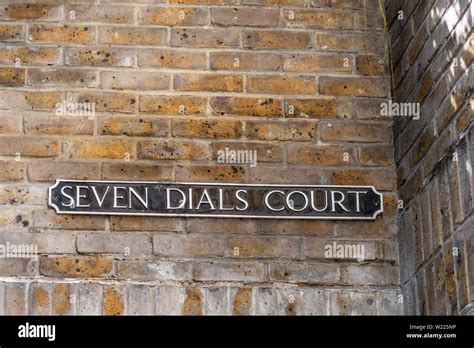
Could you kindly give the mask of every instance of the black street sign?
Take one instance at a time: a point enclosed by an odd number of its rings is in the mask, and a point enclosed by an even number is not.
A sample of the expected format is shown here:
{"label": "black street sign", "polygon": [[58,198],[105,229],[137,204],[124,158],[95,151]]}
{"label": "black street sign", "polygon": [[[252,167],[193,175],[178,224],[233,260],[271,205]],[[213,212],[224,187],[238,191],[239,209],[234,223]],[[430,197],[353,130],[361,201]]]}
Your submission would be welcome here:
{"label": "black street sign", "polygon": [[59,179],[49,190],[49,206],[54,208],[58,214],[121,215],[200,217],[263,218],[292,219],[351,219],[374,220],[383,210],[383,196],[371,186],[292,185],[286,185],[199,183],[175,183],[108,181],[84,181]]}

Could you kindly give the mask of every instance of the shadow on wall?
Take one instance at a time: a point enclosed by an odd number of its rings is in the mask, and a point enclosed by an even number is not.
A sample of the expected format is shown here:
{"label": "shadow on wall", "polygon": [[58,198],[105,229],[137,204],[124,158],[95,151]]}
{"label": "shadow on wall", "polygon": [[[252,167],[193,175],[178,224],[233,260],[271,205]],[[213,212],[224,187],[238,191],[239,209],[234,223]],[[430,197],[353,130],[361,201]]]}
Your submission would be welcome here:
{"label": "shadow on wall", "polygon": [[394,100],[399,103],[417,103],[421,111],[419,117],[396,117],[394,124],[395,154],[397,169],[399,197],[403,205],[399,225],[399,245],[401,265],[401,279],[404,297],[404,310],[406,314],[474,314],[474,223],[472,215],[473,191],[472,159],[474,155],[472,85],[474,80],[472,64],[474,53],[473,25],[474,7],[471,1],[402,1],[390,0],[385,3],[390,24],[390,34],[393,75]]}

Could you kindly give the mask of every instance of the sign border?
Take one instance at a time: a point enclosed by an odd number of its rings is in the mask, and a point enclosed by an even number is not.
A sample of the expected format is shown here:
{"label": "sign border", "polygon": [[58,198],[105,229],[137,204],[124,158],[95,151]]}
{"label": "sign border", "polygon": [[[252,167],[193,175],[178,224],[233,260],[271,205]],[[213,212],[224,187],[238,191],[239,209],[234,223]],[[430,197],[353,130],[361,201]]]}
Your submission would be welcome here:
{"label": "sign border", "polygon": [[[248,218],[262,219],[299,220],[375,220],[377,216],[383,213],[383,194],[376,190],[374,186],[370,185],[306,185],[284,184],[257,184],[235,183],[221,183],[183,182],[136,181],[112,180],[88,180],[66,179],[56,179],[53,186],[48,187],[48,206],[54,209],[57,214],[74,215],[96,215],[107,216],[111,215],[115,216],[151,216],[174,217],[196,217],[204,218],[208,217],[217,218],[237,218],[235,219]],[[309,216],[270,216],[248,215],[243,214],[239,215],[213,214],[208,214],[170,213],[138,213],[116,212],[100,212],[78,211],[60,211],[58,207],[52,203],[52,190],[62,182],[93,182],[110,183],[133,184],[150,184],[161,185],[159,184],[192,185],[223,186],[261,187],[285,187],[328,188],[332,187],[339,188],[371,188],[376,194],[380,196],[380,209],[374,212],[373,217],[347,217],[343,216],[339,217]]]}

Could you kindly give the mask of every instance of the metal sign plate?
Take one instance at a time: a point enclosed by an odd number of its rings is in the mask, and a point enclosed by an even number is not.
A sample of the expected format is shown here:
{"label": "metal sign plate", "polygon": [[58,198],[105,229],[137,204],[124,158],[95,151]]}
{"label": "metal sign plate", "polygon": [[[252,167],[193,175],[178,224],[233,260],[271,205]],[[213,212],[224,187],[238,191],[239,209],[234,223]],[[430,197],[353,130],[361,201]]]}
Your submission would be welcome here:
{"label": "metal sign plate", "polygon": [[159,182],[74,180],[58,179],[54,185],[49,188],[49,205],[59,214],[118,215],[202,217],[259,218],[280,219],[335,219],[374,220],[383,210],[383,196],[372,186],[297,185],[206,183],[163,183]]}

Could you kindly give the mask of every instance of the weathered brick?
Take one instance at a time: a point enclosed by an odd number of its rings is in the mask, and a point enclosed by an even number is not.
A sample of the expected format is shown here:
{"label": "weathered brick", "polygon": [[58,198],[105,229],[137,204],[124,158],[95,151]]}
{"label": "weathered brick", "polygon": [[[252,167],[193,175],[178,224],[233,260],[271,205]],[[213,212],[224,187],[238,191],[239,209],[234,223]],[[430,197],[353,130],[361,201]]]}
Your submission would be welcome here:
{"label": "weathered brick", "polygon": [[61,102],[61,94],[54,92],[33,91],[29,92],[24,91],[2,90],[0,94],[0,109],[19,110],[45,110],[52,111],[56,104]]}
{"label": "weathered brick", "polygon": [[296,49],[304,49],[311,48],[312,44],[311,36],[309,32],[278,31],[248,31],[243,33],[243,44],[245,48],[256,49],[289,49],[287,50]]}
{"label": "weathered brick", "polygon": [[114,287],[104,287],[103,292],[103,307],[102,314],[110,316],[115,315],[123,315],[125,311],[125,304],[124,295],[121,289]]}
{"label": "weathered brick", "polygon": [[353,28],[356,29],[369,31],[368,30],[376,31],[374,30],[384,30],[385,26],[384,16],[381,12],[380,7],[378,9],[375,1],[370,4],[366,4],[365,9],[358,11],[353,11]]}
{"label": "weathered brick", "polygon": [[1,40],[5,42],[17,42],[22,41],[24,36],[23,27],[21,24],[0,24],[0,40]]}
{"label": "weathered brick", "polygon": [[184,297],[184,289],[180,286],[161,286],[156,289],[155,298],[155,313],[158,315],[178,315],[182,314],[182,310]]}
{"label": "weathered brick", "polygon": [[289,283],[301,283],[324,284],[332,284],[340,282],[340,270],[338,266],[333,264],[319,263],[276,263],[270,264],[269,276],[272,281],[283,281]]}
{"label": "weathered brick", "polygon": [[228,303],[229,299],[228,292],[227,288],[223,287],[213,287],[204,289],[205,293],[206,302],[205,315],[228,315]]}
{"label": "weathered brick", "polygon": [[174,74],[174,89],[178,91],[210,91],[215,92],[219,91],[236,92],[241,92],[243,89],[243,78],[241,75],[231,74]]}
{"label": "weathered brick", "polygon": [[14,156],[37,157],[54,157],[59,155],[61,150],[60,147],[60,143],[55,139],[36,137],[12,136],[8,137],[0,137],[0,155],[7,156]]}
{"label": "weathered brick", "polygon": [[252,300],[252,288],[237,288],[235,289],[231,289],[231,306],[232,314],[241,316],[243,315],[247,315],[251,314],[251,310],[253,305]]}
{"label": "weathered brick", "polygon": [[50,134],[59,135],[63,134],[76,135],[93,135],[94,131],[94,121],[87,117],[67,117],[45,116],[38,116],[26,115],[24,118],[24,129],[27,134]]}
{"label": "weathered brick", "polygon": [[85,48],[79,47],[66,48],[64,52],[65,65],[82,66],[101,66],[132,67],[136,64],[137,58],[136,60],[135,50],[126,48],[104,47],[89,46]]}
{"label": "weathered brick", "polygon": [[[54,254],[61,253],[72,253],[76,252],[75,236],[63,233],[32,233],[16,231],[17,232],[3,232],[0,237],[0,241],[5,245],[7,243],[21,245],[35,245],[38,253],[50,253]],[[24,222],[29,222],[26,220],[21,220]]]}
{"label": "weathered brick", "polygon": [[141,235],[122,233],[115,233],[111,235],[107,235],[102,233],[94,233],[90,234],[81,234],[77,236],[77,250],[79,253],[90,254],[120,254],[127,257],[135,257],[138,255],[147,255],[151,254],[152,248],[151,239],[148,235],[140,234]]}
{"label": "weathered brick", "polygon": [[5,315],[27,315],[27,287],[26,283],[12,282],[6,284],[4,301],[5,307]]}
{"label": "weathered brick", "polygon": [[350,96],[383,97],[388,95],[388,84],[385,79],[377,78],[357,78],[335,77],[322,77],[319,79],[320,89],[320,93],[327,95],[345,96],[352,95]]}
{"label": "weathered brick", "polygon": [[259,70],[267,71],[265,70],[275,71],[280,70],[281,65],[280,60],[280,56],[276,54],[262,53],[232,52],[210,52],[210,63],[211,69],[216,70]]}
{"label": "weathered brick", "polygon": [[[295,184],[320,184],[324,179],[323,175],[318,170],[318,173],[310,172],[306,169],[288,168],[281,168],[281,166],[275,166],[269,167],[258,166],[255,168],[250,168],[250,181],[253,183],[258,183],[262,184],[266,183]],[[291,231],[294,229],[289,227],[287,231]]]}
{"label": "weathered brick", "polygon": [[55,315],[69,315],[74,314],[74,308],[72,299],[74,298],[74,291],[75,287],[74,284],[66,283],[58,283],[53,286],[52,300],[52,313]]}
{"label": "weathered brick", "polygon": [[26,70],[18,68],[0,68],[0,85],[3,86],[9,86],[13,87],[24,86],[25,82]]}
{"label": "weathered brick", "polygon": [[173,168],[170,166],[140,163],[135,162],[131,163],[104,163],[103,170],[103,179],[126,180],[155,180],[166,181],[172,179]]}
{"label": "weathered brick", "polygon": [[359,152],[359,159],[361,164],[365,166],[393,166],[394,164],[393,148],[390,146],[384,146],[379,145],[375,146],[368,146],[360,147]]}
{"label": "weathered brick", "polygon": [[[187,225],[189,233],[225,233],[240,234],[243,230],[247,234],[269,234],[292,235],[332,235],[334,226],[330,222],[319,220],[291,220],[269,219],[261,220],[239,219],[219,219],[193,218],[188,221]],[[279,173],[274,167],[271,167],[273,175],[273,180],[267,180],[264,182],[274,182]],[[291,177],[295,177],[294,173],[288,170]]]}
{"label": "weathered brick", "polygon": [[[279,288],[275,289],[277,300],[277,307],[278,305],[277,314],[280,315],[285,315],[290,316],[301,315],[303,309],[301,295],[301,290],[298,290],[290,288]],[[313,308],[313,305],[309,306]]]}
{"label": "weathered brick", "polygon": [[322,7],[339,8],[343,8],[360,9],[363,5],[363,1],[361,0],[311,0],[311,6],[316,7]]}
{"label": "weathered brick", "polygon": [[230,237],[228,243],[228,254],[236,258],[299,258],[300,241],[297,238],[267,237]]}
{"label": "weathered brick", "polygon": [[346,275],[347,277],[347,282],[350,284],[383,285],[396,285],[398,281],[398,268],[393,266],[381,265],[383,266],[369,265],[346,265],[347,271]]}
{"label": "weathered brick", "polygon": [[226,29],[201,29],[182,28],[178,29],[170,29],[170,42],[171,46],[197,47],[224,48],[239,47],[240,43],[240,36],[238,31]]}
{"label": "weathered brick", "polygon": [[335,123],[323,123],[320,128],[321,135],[321,139],[325,141],[328,140],[366,142],[384,142],[389,143],[391,140],[391,126],[384,124],[380,125],[368,124],[357,124]]}
{"label": "weathered brick", "polygon": [[164,119],[149,118],[141,117],[101,117],[98,121],[98,133],[105,135],[116,135],[139,136],[167,136],[169,133],[168,121]]}
{"label": "weathered brick", "polygon": [[257,288],[255,292],[255,296],[254,313],[256,315],[276,315],[278,311],[278,305],[276,292],[274,288]]}
{"label": "weathered brick", "polygon": [[474,191],[474,184],[471,177],[470,172],[470,167],[471,159],[474,155],[474,153],[470,155],[470,151],[467,139],[464,139],[461,143],[457,150],[458,162],[455,163],[458,165],[459,180],[460,194],[459,200],[460,210],[462,210],[462,217],[460,221],[466,219],[471,215],[473,207],[473,199],[471,195],[469,195],[469,191]]}
{"label": "weathered brick", "polygon": [[312,76],[293,76],[271,75],[249,75],[247,78],[247,90],[252,93],[265,93],[280,94],[303,95],[307,94],[311,95],[316,93],[316,78]]}
{"label": "weathered brick", "polygon": [[94,278],[105,277],[109,277],[112,273],[113,268],[112,259],[108,258],[88,257],[40,257],[40,272],[42,275],[59,277],[89,277]]}
{"label": "weathered brick", "polygon": [[396,194],[384,193],[383,197],[384,209],[384,216],[393,217],[397,217],[399,208],[398,207],[398,197]]}
{"label": "weathered brick", "polygon": [[204,281],[259,281],[263,280],[265,276],[264,265],[256,262],[232,262],[215,261],[211,262],[203,262],[195,263],[193,269],[193,279]]}
{"label": "weathered brick", "polygon": [[101,83],[103,88],[112,89],[142,90],[168,90],[170,86],[170,76],[166,73],[157,72],[115,71],[117,72],[109,71],[101,72]]}
{"label": "weathered brick", "polygon": [[376,315],[377,313],[376,301],[377,297],[375,292],[367,291],[338,291],[331,293],[330,303],[331,301],[331,313],[334,313],[338,315],[348,315],[354,313],[357,315]]}
{"label": "weathered brick", "polygon": [[23,20],[60,21],[62,18],[62,8],[60,5],[56,5],[43,3],[43,4],[28,3],[26,4],[9,4],[6,6],[0,6],[0,18],[3,20]]}
{"label": "weathered brick", "polygon": [[30,288],[30,301],[31,305],[30,310],[30,314],[35,315],[49,315],[51,312],[51,292],[49,284],[41,283],[31,283]]}
{"label": "weathered brick", "polygon": [[395,185],[395,172],[388,170],[348,169],[344,170],[335,170],[327,172],[326,175],[331,184],[338,185],[372,185],[381,190],[393,190]]}
{"label": "weathered brick", "polygon": [[36,187],[17,185],[13,185],[8,184],[0,186],[0,204],[5,205],[7,204],[12,205],[21,205],[25,204],[38,205],[43,204],[46,200],[46,194],[45,190],[41,187]]}
{"label": "weathered brick", "polygon": [[77,290],[77,296],[76,315],[96,315],[101,314],[102,290],[101,284],[93,283],[79,283]]}
{"label": "weathered brick", "polygon": [[212,24],[220,26],[244,26],[267,27],[277,27],[279,20],[279,11],[277,8],[271,9],[260,9],[256,11],[252,8],[241,7],[239,8],[230,8],[212,8],[211,17]]}
{"label": "weathered brick", "polygon": [[28,163],[28,178],[33,181],[53,181],[58,178],[66,178],[79,180],[94,179],[100,179],[100,167],[99,163],[64,162],[60,161],[36,161]]}
{"label": "weathered brick", "polygon": [[205,69],[207,66],[207,58],[205,52],[189,52],[185,50],[155,49],[144,49],[139,51],[139,67],[162,67],[169,68],[192,69]]}
{"label": "weathered brick", "polygon": [[310,53],[308,54],[297,54],[287,55],[283,57],[283,64],[282,66],[284,71],[299,72],[345,72],[350,73],[353,69],[353,59],[350,55],[330,54],[318,54]]}
{"label": "weathered brick", "polygon": [[21,180],[24,178],[25,172],[25,164],[21,162],[15,161],[6,161],[2,160],[1,162],[0,160],[0,180],[15,181]]}
{"label": "weathered brick", "polygon": [[29,40],[35,42],[48,42],[63,43],[86,44],[92,43],[95,37],[94,30],[92,27],[80,25],[71,25],[49,24],[34,24],[30,26],[29,36]]}
{"label": "weathered brick", "polygon": [[16,116],[0,116],[0,134],[10,134],[19,133],[20,131],[20,123],[21,119]]}
{"label": "weathered brick", "polygon": [[354,150],[348,147],[326,146],[302,145],[289,145],[287,149],[288,163],[299,164],[309,164],[332,165],[351,165],[355,163],[355,155]]}
{"label": "weathered brick", "polygon": [[122,261],[118,263],[118,275],[122,278],[136,280],[191,280],[191,267],[190,263],[186,262],[151,261],[147,260],[137,260],[135,261]]}
{"label": "weathered brick", "polygon": [[400,291],[390,290],[385,290],[378,292],[379,302],[379,315],[403,315],[403,303],[400,303],[399,298],[400,300]]}
{"label": "weathered brick", "polygon": [[325,33],[321,32],[316,34],[316,47],[323,50],[340,51],[365,52],[379,54],[383,54],[385,50],[385,42],[383,34],[369,33]]}
{"label": "weathered brick", "polygon": [[190,7],[152,7],[148,8],[140,8],[139,17],[140,24],[151,25],[174,26],[203,26],[209,23],[209,12],[207,8],[203,7],[198,7],[194,8]]}
{"label": "weathered brick", "polygon": [[281,101],[277,99],[269,98],[232,97],[216,97],[211,99],[211,106],[215,115],[236,115],[259,116],[264,117],[281,116]]}
{"label": "weathered brick", "polygon": [[351,118],[352,110],[352,106],[350,102],[333,98],[320,98],[316,99],[285,99],[285,113],[286,117],[293,118]]}
{"label": "weathered brick", "polygon": [[184,220],[179,218],[157,217],[120,216],[113,216],[111,219],[111,226],[114,231],[183,231],[184,229]]}
{"label": "weathered brick", "polygon": [[[31,216],[30,212],[23,209],[15,208],[13,209],[5,209],[0,212],[0,227],[5,228],[3,227],[8,227],[12,230],[19,231],[17,232],[26,231],[31,225]],[[8,230],[5,232],[9,232]]]}
{"label": "weathered brick", "polygon": [[182,311],[182,315],[190,315],[197,316],[203,314],[203,301],[202,296],[203,298],[202,290],[199,288],[187,288],[186,291],[186,295],[184,299]]}
{"label": "weathered brick", "polygon": [[98,83],[97,78],[97,73],[91,70],[77,69],[79,70],[71,69],[44,68],[40,69],[28,69],[28,85],[33,86],[63,86],[86,87],[96,87]]}
{"label": "weathered brick", "polygon": [[105,158],[118,159],[135,158],[135,143],[130,141],[124,140],[90,140],[81,140],[69,141],[65,143],[65,152],[72,158]]}
{"label": "weathered brick", "polygon": [[95,111],[104,112],[108,112],[131,113],[135,111],[135,107],[137,103],[137,98],[135,94],[129,93],[120,93],[98,92],[72,92],[67,94],[73,103],[87,103],[90,105],[94,104]]}
{"label": "weathered brick", "polygon": [[3,64],[14,64],[18,58],[21,65],[27,64],[42,65],[55,64],[59,64],[61,57],[61,49],[56,47],[26,47],[9,46],[0,48],[0,62]]}
{"label": "weathered brick", "polygon": [[154,314],[154,306],[149,305],[152,304],[154,299],[153,292],[153,288],[145,285],[128,285],[127,314],[130,315],[149,315]]}
{"label": "weathered brick", "polygon": [[217,238],[214,236],[171,234],[157,234],[153,236],[153,250],[155,255],[173,257],[179,257],[214,256],[224,256],[224,253],[226,245],[224,238]]}
{"label": "weathered brick", "polygon": [[373,238],[380,237],[384,237],[386,238],[396,236],[397,232],[398,232],[396,226],[391,221],[383,220],[377,220],[374,222],[366,222],[360,221],[355,224],[349,221],[342,221],[335,226],[335,234],[338,236],[348,238],[353,238],[355,234],[361,238],[366,237]]}
{"label": "weathered brick", "polygon": [[227,147],[229,151],[233,150],[238,152],[241,151],[256,151],[257,157],[257,162],[281,162],[283,159],[283,147],[278,145],[260,143],[252,142],[230,142],[220,141],[211,143],[212,157],[215,160],[217,160],[219,156],[219,151],[226,151]]}
{"label": "weathered brick", "polygon": [[105,228],[105,218],[100,216],[87,217],[79,215],[59,215],[50,209],[48,210],[35,210],[33,213],[33,223],[34,227],[48,229],[80,230],[100,230]]}
{"label": "weathered brick", "polygon": [[302,311],[304,315],[327,315],[329,310],[327,310],[329,299],[329,293],[325,291],[320,289],[310,288],[303,288],[301,296],[301,301],[304,305]]}
{"label": "weathered brick", "polygon": [[304,121],[286,122],[276,122],[254,121],[246,121],[246,130],[245,134],[248,139],[271,140],[286,141],[290,140],[295,141],[305,141],[314,139],[316,130],[316,123]]}
{"label": "weathered brick", "polygon": [[210,158],[209,144],[193,141],[169,140],[158,141],[154,140],[155,141],[140,141],[138,144],[138,158],[142,159],[167,160],[201,160]]}
{"label": "weathered brick", "polygon": [[386,73],[385,63],[384,59],[377,56],[369,55],[358,55],[356,58],[356,67],[358,72],[363,75],[382,75]]}
{"label": "weathered brick", "polygon": [[177,167],[176,170],[176,180],[183,182],[189,181],[200,182],[244,182],[246,175],[246,171],[244,167],[238,166],[216,166],[194,165],[195,166]]}
{"label": "weathered brick", "polygon": [[114,23],[119,24],[134,23],[134,7],[105,5],[99,4],[72,4],[65,6],[64,12],[66,20],[73,22],[87,22]]}
{"label": "weathered brick", "polygon": [[167,30],[164,28],[143,28],[115,26],[116,27],[99,27],[98,38],[99,43],[122,45],[165,45],[167,41]]}
{"label": "weathered brick", "polygon": [[[0,276],[5,277],[32,277],[36,275],[37,263],[35,260],[26,258],[2,258],[0,261]],[[3,217],[0,217],[1,218],[3,221]]]}
{"label": "weathered brick", "polygon": [[284,24],[289,27],[317,28],[322,29],[351,29],[353,24],[352,15],[352,11],[340,10],[313,10],[303,9],[291,10],[285,9],[283,12],[284,20]]}
{"label": "weathered brick", "polygon": [[205,138],[232,138],[239,137],[242,132],[242,126],[240,121],[227,120],[221,119],[200,119],[194,118],[194,119],[172,120],[172,131],[174,136]]}
{"label": "weathered brick", "polygon": [[144,95],[140,97],[140,103],[139,107],[140,111],[145,113],[164,114],[174,115],[185,114],[205,114],[207,107],[205,98],[189,96],[164,96]]}

